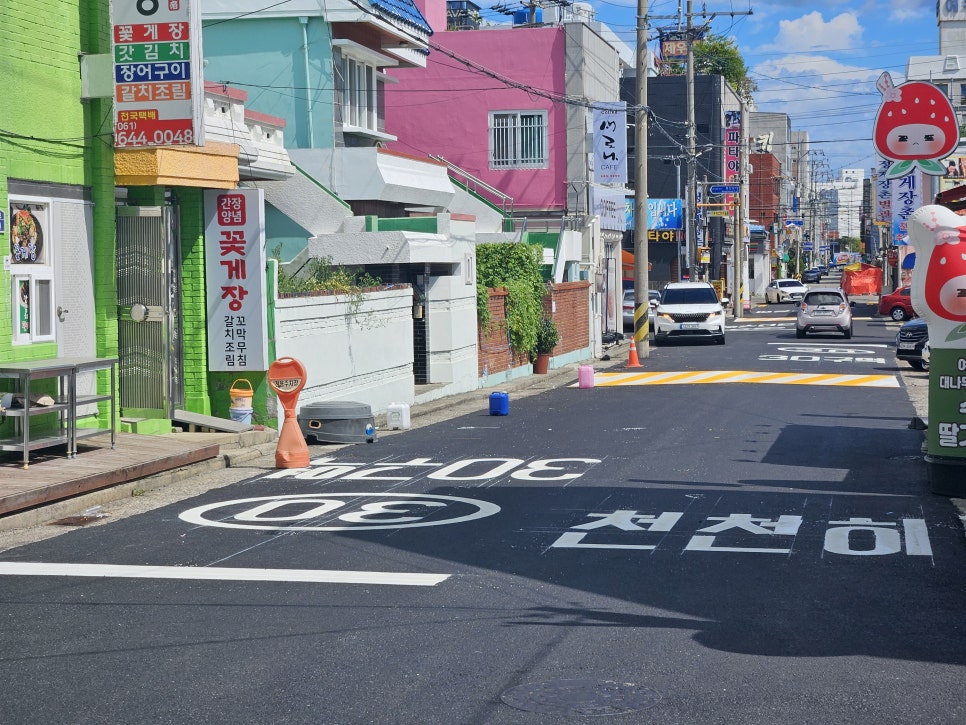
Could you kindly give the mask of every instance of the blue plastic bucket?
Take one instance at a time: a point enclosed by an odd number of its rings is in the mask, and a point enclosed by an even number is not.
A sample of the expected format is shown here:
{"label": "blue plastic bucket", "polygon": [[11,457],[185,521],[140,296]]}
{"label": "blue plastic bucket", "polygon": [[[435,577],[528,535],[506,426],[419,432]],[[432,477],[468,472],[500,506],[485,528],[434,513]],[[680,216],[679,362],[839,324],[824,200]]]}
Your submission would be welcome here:
{"label": "blue plastic bucket", "polygon": [[231,420],[243,423],[250,424],[252,419],[253,409],[251,408],[242,408],[230,407],[229,410]]}

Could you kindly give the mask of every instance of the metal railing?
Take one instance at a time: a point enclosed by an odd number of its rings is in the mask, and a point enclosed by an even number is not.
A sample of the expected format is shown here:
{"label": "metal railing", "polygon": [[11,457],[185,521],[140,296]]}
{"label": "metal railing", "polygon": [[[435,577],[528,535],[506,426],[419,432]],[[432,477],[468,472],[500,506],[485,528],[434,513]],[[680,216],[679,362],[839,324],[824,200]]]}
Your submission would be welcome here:
{"label": "metal railing", "polygon": [[513,213],[513,199],[509,196],[447,160],[443,157],[438,155],[429,155],[430,158],[445,165],[451,175],[469,191],[488,201],[501,210],[507,217]]}

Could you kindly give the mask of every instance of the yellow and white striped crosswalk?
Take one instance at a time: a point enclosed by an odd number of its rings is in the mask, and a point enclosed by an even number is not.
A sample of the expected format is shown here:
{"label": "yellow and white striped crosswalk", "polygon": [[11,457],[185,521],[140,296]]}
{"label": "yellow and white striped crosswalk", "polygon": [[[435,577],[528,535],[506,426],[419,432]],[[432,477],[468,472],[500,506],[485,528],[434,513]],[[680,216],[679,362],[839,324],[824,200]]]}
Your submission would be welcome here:
{"label": "yellow and white striped crosswalk", "polygon": [[[780,384],[791,385],[845,386],[890,388],[897,388],[901,385],[894,375],[856,375],[842,374],[763,372],[727,370],[723,371],[651,372],[626,372],[612,373],[602,372],[594,374],[594,385],[600,387],[655,385],[677,385],[723,383]],[[577,387],[576,383],[570,387]]]}

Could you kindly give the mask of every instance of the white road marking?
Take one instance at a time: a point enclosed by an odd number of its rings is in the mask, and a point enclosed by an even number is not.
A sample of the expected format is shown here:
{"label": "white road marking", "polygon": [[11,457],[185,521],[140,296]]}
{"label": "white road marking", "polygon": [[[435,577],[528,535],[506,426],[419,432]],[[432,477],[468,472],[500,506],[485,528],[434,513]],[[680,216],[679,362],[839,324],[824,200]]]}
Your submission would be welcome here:
{"label": "white road marking", "polygon": [[13,576],[59,576],[82,577],[238,581],[290,582],[414,586],[434,586],[448,579],[450,575],[440,574],[321,570],[277,569],[212,567],[188,567],[14,562],[0,562],[0,575]]}
{"label": "white road marking", "polygon": [[866,344],[851,344],[847,342],[835,344],[824,344],[816,342],[769,342],[768,345],[780,346],[781,349],[788,348],[797,351],[804,349],[805,350],[825,351],[832,350],[838,353],[850,351],[855,352],[861,351],[865,348],[892,348],[892,345],[872,343]]}

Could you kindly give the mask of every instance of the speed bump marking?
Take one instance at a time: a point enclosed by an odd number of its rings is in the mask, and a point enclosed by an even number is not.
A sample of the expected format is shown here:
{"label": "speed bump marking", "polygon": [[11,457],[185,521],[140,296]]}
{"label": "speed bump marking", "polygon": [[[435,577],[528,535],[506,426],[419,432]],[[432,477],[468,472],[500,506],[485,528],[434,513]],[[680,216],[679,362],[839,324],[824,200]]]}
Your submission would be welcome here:
{"label": "speed bump marking", "polygon": [[[593,385],[603,387],[642,385],[670,385],[724,383],[745,383],[768,384],[896,388],[901,386],[894,375],[863,375],[796,373],[777,373],[746,371],[689,371],[691,372],[595,373]],[[569,387],[577,387],[576,383]]]}

